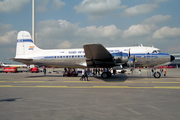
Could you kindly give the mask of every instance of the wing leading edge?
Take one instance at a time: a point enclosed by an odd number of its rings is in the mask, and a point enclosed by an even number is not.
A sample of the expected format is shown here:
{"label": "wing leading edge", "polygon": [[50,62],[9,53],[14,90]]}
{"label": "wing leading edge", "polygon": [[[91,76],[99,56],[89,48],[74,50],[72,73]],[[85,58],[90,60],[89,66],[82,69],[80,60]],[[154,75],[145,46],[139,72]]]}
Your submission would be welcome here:
{"label": "wing leading edge", "polygon": [[109,67],[107,68],[115,66],[114,59],[113,61],[113,56],[111,54],[103,45],[99,44],[88,44],[83,46],[85,53],[85,55],[87,59],[86,58],[87,67]]}

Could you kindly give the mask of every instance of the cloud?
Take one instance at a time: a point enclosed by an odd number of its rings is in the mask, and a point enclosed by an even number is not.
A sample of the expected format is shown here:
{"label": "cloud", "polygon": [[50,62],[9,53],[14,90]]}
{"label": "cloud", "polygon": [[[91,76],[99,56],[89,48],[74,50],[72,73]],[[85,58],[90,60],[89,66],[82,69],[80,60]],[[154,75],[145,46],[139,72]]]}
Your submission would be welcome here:
{"label": "cloud", "polygon": [[38,0],[37,3],[36,12],[44,12],[48,11],[47,5],[49,2],[49,0]]}
{"label": "cloud", "polygon": [[0,35],[0,45],[3,45],[8,44],[12,42],[13,43],[16,41],[17,37],[17,31],[13,30],[12,29],[12,25],[10,24],[4,24],[0,23],[0,32],[1,30]]}
{"label": "cloud", "polygon": [[60,0],[53,0],[52,7],[58,10],[62,8],[65,4],[65,3]]}
{"label": "cloud", "polygon": [[8,31],[12,30],[12,25],[10,24],[4,24],[0,23],[0,35],[3,35]]}
{"label": "cloud", "polygon": [[73,8],[75,9],[77,13],[83,13],[87,14],[90,19],[94,19],[98,18],[103,17],[118,9],[126,7],[124,6],[120,6],[121,2],[121,0],[84,0],[83,2]]}
{"label": "cloud", "polygon": [[57,48],[63,49],[64,48],[71,48],[72,47],[72,43],[68,41],[64,41],[64,42],[58,45]]}
{"label": "cloud", "polygon": [[121,34],[122,31],[118,29],[117,28],[115,25],[110,25],[108,26],[102,26],[98,27],[94,26],[90,26],[83,28],[79,28],[76,34],[78,34],[80,36],[88,38],[97,39],[107,38],[107,37],[111,39],[112,41],[114,37],[120,34]]}
{"label": "cloud", "polygon": [[139,25],[134,25],[130,26],[128,30],[125,30],[123,34],[123,38],[133,37],[137,37],[147,35],[151,33],[152,31],[156,29],[156,26],[154,24],[148,25],[150,24],[137,24]]}
{"label": "cloud", "polygon": [[171,0],[154,0],[155,3],[166,2]]}
{"label": "cloud", "polygon": [[[71,23],[65,20],[61,20],[61,19],[57,21],[55,20],[50,20],[42,21],[38,23],[38,32],[37,36],[38,42],[37,44],[42,47],[55,48],[53,47],[62,48],[77,47],[81,47],[85,44],[90,43],[99,43],[106,42],[107,44],[112,42],[114,40],[119,39],[121,34],[122,34],[122,30],[118,29],[115,25],[103,26],[96,27],[96,26],[79,27],[80,26],[76,23]],[[68,43],[72,43],[70,44],[68,46]]]}
{"label": "cloud", "polygon": [[[73,24],[65,20],[61,20],[62,19],[58,20],[48,20],[42,21],[37,23],[38,28],[37,33],[38,31],[37,38],[37,45],[39,42],[39,46],[45,48],[51,48],[51,49],[55,47],[60,48],[60,47],[64,48],[64,46],[59,46],[59,44],[63,43],[65,39],[65,41],[72,41],[70,42],[75,43],[76,38],[75,33],[77,29],[78,31],[78,25],[77,23]],[[69,46],[67,47],[66,45],[67,49]]]}
{"label": "cloud", "polygon": [[[0,12],[10,12],[19,11],[23,9],[23,7],[26,7],[24,6],[32,1],[30,0],[3,0],[5,1],[0,1]],[[65,4],[65,3],[60,0],[55,0],[51,1],[49,0],[36,0],[38,1],[34,0],[36,1],[34,2],[37,3],[36,7],[37,5],[36,11],[39,12],[47,12],[49,10],[48,5],[52,5],[51,6],[53,10],[58,10],[62,8]]]}
{"label": "cloud", "polygon": [[60,0],[52,0],[54,1],[46,0],[38,0],[37,2],[37,6],[36,11],[39,12],[45,12],[49,11],[48,6],[49,5],[51,5],[53,11],[54,10],[58,10],[62,8],[65,4],[65,3]]}
{"label": "cloud", "polygon": [[179,36],[180,36],[180,28],[172,28],[165,26],[155,31],[153,35],[153,38],[161,39],[166,38],[173,38]]}
{"label": "cloud", "polygon": [[17,37],[17,31],[13,30],[14,31],[6,32],[4,35],[0,36],[0,43],[1,45],[8,44],[12,42],[16,41]]}
{"label": "cloud", "polygon": [[136,6],[125,9],[121,15],[122,17],[133,16],[141,14],[145,14],[149,13],[153,11],[157,8],[160,7],[156,4],[144,4],[140,5],[136,5]]}
{"label": "cloud", "polygon": [[5,1],[0,1],[0,12],[7,12],[20,11],[24,6],[26,4],[30,2],[30,0],[3,0]]}
{"label": "cloud", "polygon": [[164,15],[166,16],[162,15],[156,15],[150,18],[145,19],[143,22],[143,23],[148,24],[157,23],[167,21],[173,17],[170,15]]}

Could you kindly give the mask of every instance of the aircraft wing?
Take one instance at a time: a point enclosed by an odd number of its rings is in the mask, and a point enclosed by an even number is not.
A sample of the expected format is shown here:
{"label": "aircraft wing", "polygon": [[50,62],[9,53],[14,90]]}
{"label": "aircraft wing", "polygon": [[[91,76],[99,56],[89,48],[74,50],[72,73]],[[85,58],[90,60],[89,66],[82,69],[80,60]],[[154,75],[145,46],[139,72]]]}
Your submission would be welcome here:
{"label": "aircraft wing", "polygon": [[111,67],[115,66],[114,59],[113,61],[113,56],[111,54],[105,47],[100,44],[88,44],[83,46],[84,48],[86,58],[86,62],[88,67]]}
{"label": "aircraft wing", "polygon": [[171,62],[166,62],[168,63],[160,64],[153,67],[156,67],[165,66],[173,63]]}

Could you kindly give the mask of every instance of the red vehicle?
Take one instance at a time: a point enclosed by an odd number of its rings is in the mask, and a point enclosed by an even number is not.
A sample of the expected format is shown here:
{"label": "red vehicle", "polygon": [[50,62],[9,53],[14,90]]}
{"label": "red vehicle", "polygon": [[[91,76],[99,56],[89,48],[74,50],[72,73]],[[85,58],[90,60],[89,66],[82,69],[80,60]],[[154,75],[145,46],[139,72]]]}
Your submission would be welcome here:
{"label": "red vehicle", "polygon": [[9,73],[13,73],[11,72],[16,73],[17,71],[17,67],[4,67],[3,70],[3,72]]}
{"label": "red vehicle", "polygon": [[30,72],[32,73],[35,72],[33,73],[38,73],[39,71],[38,67],[34,67],[30,69]]}
{"label": "red vehicle", "polygon": [[159,66],[161,67],[156,67],[159,68],[176,68],[173,66]]}
{"label": "red vehicle", "polygon": [[78,73],[74,71],[73,70],[70,74],[70,71],[67,72],[62,75],[65,76],[74,76],[74,77],[78,76]]}

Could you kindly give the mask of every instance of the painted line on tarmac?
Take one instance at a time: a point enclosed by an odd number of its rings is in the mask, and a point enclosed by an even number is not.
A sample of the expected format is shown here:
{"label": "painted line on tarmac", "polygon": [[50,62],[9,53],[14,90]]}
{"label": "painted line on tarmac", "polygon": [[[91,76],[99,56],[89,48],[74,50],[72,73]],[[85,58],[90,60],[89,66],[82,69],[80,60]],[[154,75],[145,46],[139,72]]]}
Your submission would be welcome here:
{"label": "painted line on tarmac", "polygon": [[0,83],[49,83],[53,82],[66,83],[159,83],[163,84],[161,83],[175,84],[180,84],[180,82],[165,82],[161,81],[157,82],[159,81],[146,82],[140,81],[141,82],[133,81],[107,81],[109,82],[103,81],[102,82],[96,81],[98,82],[94,81],[0,81]]}
{"label": "painted line on tarmac", "polygon": [[105,88],[103,89],[110,88],[116,88],[120,89],[124,88],[137,89],[180,89],[180,86],[160,86],[146,87],[136,87],[122,86],[19,86],[5,85],[0,85],[0,88]]}
{"label": "painted line on tarmac", "polygon": [[169,83],[176,84],[174,83],[179,84],[180,84],[180,82],[162,82],[164,81],[157,82],[159,81],[155,82],[157,81],[153,82],[155,81],[150,82],[146,82],[140,81],[141,82],[133,81],[109,81],[111,82],[107,81],[109,82],[104,81],[100,82],[92,81],[0,81],[1,84],[1,82],[4,83],[4,82],[11,83],[43,83],[48,82],[46,83],[57,82],[72,83]]}
{"label": "painted line on tarmac", "polygon": [[41,78],[26,78],[29,79],[43,79]]}
{"label": "painted line on tarmac", "polygon": [[1,79],[15,79],[13,78],[0,78]]}
{"label": "painted line on tarmac", "polygon": [[0,81],[1,82],[14,83],[37,83],[42,82],[40,83],[45,82],[47,81],[45,81]]}

